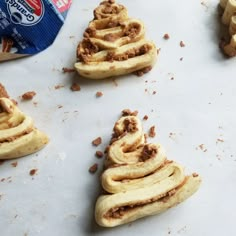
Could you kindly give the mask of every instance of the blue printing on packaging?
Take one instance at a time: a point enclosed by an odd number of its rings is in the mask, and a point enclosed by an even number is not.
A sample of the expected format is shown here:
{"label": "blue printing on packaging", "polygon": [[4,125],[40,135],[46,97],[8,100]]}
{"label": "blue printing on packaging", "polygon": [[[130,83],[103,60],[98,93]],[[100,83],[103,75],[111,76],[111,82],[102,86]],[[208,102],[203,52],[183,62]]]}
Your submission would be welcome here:
{"label": "blue printing on packaging", "polygon": [[35,54],[45,49],[52,44],[56,37],[63,24],[72,1],[73,0],[0,0],[0,38],[5,37],[13,39],[15,48],[14,53],[21,54]]}

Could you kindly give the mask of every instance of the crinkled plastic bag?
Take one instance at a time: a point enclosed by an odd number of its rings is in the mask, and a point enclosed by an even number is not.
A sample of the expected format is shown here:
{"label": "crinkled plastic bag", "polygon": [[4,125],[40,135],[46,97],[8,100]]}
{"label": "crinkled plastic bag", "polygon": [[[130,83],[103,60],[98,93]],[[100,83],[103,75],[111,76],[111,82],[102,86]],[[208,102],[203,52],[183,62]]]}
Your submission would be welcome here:
{"label": "crinkled plastic bag", "polygon": [[36,54],[42,51],[51,45],[54,41],[64,23],[68,11],[73,0],[0,0],[0,62],[3,61]]}

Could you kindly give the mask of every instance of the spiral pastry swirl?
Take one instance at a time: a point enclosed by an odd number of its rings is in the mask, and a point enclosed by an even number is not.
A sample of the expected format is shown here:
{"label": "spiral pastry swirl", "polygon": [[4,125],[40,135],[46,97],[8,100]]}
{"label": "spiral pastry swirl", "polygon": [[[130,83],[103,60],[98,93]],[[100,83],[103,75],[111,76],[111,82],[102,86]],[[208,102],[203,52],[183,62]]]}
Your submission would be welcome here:
{"label": "spiral pastry swirl", "polygon": [[74,64],[76,69],[81,76],[92,79],[101,79],[130,73],[142,70],[142,71],[147,72],[153,67],[157,59],[157,50],[155,44],[151,41],[145,39],[145,28],[143,22],[137,19],[131,18],[128,17],[128,13],[125,7],[112,1],[103,1],[94,11],[94,19],[90,22],[88,27],[85,31],[83,40],[78,44],[77,53],[78,62]]}
{"label": "spiral pastry swirl", "polygon": [[13,101],[8,98],[0,98],[0,159],[9,159],[21,157],[32,153],[36,152],[45,146],[48,142],[48,137],[42,132],[35,128],[32,118],[22,113]]}
{"label": "spiral pastry swirl", "polygon": [[146,216],[160,213],[182,202],[196,192],[201,182],[200,177],[196,174],[186,176],[183,167],[176,162],[167,160],[165,152],[163,148],[160,144],[148,144],[144,142],[141,123],[137,116],[130,115],[119,118],[114,127],[114,135],[106,157],[106,168],[101,177],[101,182],[103,189],[108,193],[99,197],[96,203],[95,210],[95,218],[98,224],[105,227],[112,227],[127,223]]}

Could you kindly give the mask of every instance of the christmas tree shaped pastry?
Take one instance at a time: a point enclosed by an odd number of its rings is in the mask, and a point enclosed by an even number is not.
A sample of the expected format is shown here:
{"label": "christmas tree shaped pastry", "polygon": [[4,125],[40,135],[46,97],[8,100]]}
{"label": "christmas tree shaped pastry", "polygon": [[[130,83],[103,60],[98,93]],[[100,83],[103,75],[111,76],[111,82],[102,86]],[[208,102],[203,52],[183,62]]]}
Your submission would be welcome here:
{"label": "christmas tree shaped pastry", "polygon": [[21,157],[36,152],[45,146],[48,142],[48,137],[42,132],[37,129],[34,125],[32,118],[20,111],[16,104],[9,97],[3,86],[0,83],[0,159],[9,159]]}
{"label": "christmas tree shaped pastry", "polygon": [[101,79],[136,72],[139,76],[147,72],[152,68],[156,61],[157,55],[157,50],[154,43],[145,39],[145,30],[143,22],[137,19],[129,18],[127,10],[123,5],[116,4],[115,1],[109,0],[101,3],[94,11],[94,19],[89,23],[88,27],[85,31],[83,40],[79,44],[77,50],[77,55],[78,61],[75,65],[75,68],[81,76],[92,79]]}
{"label": "christmas tree shaped pastry", "polygon": [[112,227],[127,223],[146,216],[158,214],[184,201],[197,191],[201,182],[200,177],[196,173],[189,175],[185,175],[183,167],[179,164],[166,158],[165,152],[162,146],[158,144],[145,143],[145,140],[141,122],[135,114],[129,113],[124,113],[122,117],[115,123],[113,137],[107,153],[105,164],[105,169],[101,177],[101,184],[106,193],[100,196],[97,200],[95,208],[95,219],[98,224],[105,227]]}

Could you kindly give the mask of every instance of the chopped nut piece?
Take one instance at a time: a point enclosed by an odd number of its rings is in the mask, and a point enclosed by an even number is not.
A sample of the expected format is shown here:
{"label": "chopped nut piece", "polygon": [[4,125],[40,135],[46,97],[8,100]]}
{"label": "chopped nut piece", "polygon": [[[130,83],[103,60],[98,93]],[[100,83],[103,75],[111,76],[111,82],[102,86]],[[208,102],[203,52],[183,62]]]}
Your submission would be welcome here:
{"label": "chopped nut piece", "polygon": [[170,37],[168,33],[165,33],[163,37],[163,38],[167,40],[167,39],[171,38]]}
{"label": "chopped nut piece", "polygon": [[96,97],[100,97],[103,96],[103,93],[99,91],[96,93]]}
{"label": "chopped nut piece", "polygon": [[148,116],[146,114],[143,118],[143,120],[148,120]]}
{"label": "chopped nut piece", "polygon": [[103,153],[102,151],[96,151],[95,155],[97,156],[95,157],[102,158],[104,154]]}
{"label": "chopped nut piece", "polygon": [[62,69],[63,73],[72,73],[76,71],[74,68],[70,68],[64,67]]}
{"label": "chopped nut piece", "polygon": [[38,170],[39,169],[31,169],[29,173],[31,176],[34,176]]}
{"label": "chopped nut piece", "polygon": [[149,132],[148,136],[149,134],[149,137],[155,137],[156,133],[155,130],[155,126],[151,126],[153,127],[150,127]]}
{"label": "chopped nut piece", "polygon": [[80,85],[76,83],[73,83],[71,86],[71,90],[74,91],[80,91],[81,89]]}
{"label": "chopped nut piece", "polygon": [[185,43],[182,41],[180,41],[180,47],[185,47]]}
{"label": "chopped nut piece", "polygon": [[30,92],[27,92],[22,95],[22,99],[25,100],[29,100],[33,99],[33,98],[36,94],[36,92],[32,91],[28,91]]}
{"label": "chopped nut piece", "polygon": [[90,174],[91,173],[95,173],[96,172],[98,168],[98,164],[97,163],[93,164],[89,169]]}
{"label": "chopped nut piece", "polygon": [[96,146],[100,145],[102,142],[102,138],[100,137],[97,138],[92,141],[92,143],[95,147]]}

